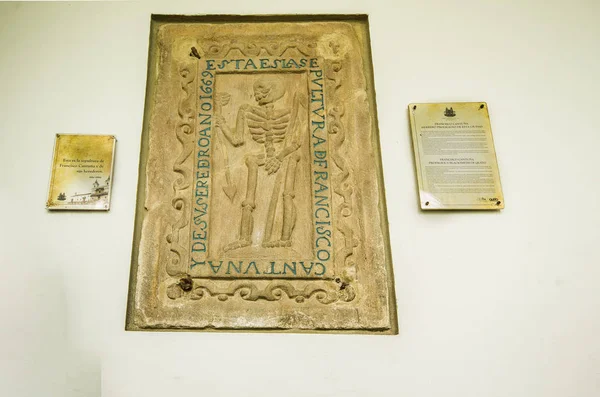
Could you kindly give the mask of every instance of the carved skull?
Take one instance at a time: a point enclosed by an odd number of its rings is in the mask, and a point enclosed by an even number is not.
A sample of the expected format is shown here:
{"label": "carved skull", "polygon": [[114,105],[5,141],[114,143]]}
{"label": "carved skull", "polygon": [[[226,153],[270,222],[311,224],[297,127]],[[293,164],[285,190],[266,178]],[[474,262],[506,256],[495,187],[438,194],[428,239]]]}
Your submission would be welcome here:
{"label": "carved skull", "polygon": [[261,77],[256,80],[253,86],[254,92],[254,96],[259,105],[265,105],[274,102],[283,97],[285,93],[285,89],[281,80],[277,77],[273,77]]}

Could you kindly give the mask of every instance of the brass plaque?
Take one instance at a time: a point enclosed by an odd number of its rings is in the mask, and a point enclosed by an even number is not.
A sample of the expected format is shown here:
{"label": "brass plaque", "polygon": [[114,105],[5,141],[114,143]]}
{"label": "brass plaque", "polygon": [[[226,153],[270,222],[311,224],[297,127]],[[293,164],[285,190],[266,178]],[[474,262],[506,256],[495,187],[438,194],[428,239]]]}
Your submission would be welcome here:
{"label": "brass plaque", "polygon": [[472,103],[456,103],[410,104],[409,109],[421,209],[425,210],[448,209],[482,210],[489,209],[495,210],[504,208],[504,202],[487,106],[483,101]]}
{"label": "brass plaque", "polygon": [[366,16],[219,16],[189,17],[152,16],[148,80],[127,323],[129,330],[171,329],[397,333],[391,263]]}
{"label": "brass plaque", "polygon": [[50,210],[110,210],[111,183],[115,145],[116,141],[115,136],[103,135],[91,135],[57,134],[55,142],[48,197],[45,207]]}

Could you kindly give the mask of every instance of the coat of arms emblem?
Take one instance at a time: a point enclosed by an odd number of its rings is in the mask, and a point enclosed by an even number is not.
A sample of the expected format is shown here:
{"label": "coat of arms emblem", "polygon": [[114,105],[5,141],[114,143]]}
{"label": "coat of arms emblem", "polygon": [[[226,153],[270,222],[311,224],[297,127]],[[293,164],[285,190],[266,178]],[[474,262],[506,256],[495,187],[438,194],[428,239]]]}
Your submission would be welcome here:
{"label": "coat of arms emblem", "polygon": [[444,116],[449,117],[454,117],[456,114],[452,107],[448,108],[445,108],[444,115]]}

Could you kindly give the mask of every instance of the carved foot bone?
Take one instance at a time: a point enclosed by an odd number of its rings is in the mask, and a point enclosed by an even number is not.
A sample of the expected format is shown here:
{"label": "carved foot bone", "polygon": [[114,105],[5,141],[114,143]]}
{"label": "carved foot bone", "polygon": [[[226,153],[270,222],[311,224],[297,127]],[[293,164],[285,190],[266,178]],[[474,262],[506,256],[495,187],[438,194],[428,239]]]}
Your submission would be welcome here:
{"label": "carved foot bone", "polygon": [[275,241],[263,242],[262,246],[266,248],[283,247],[291,247],[292,243],[291,240],[277,240]]}
{"label": "carved foot bone", "polygon": [[225,252],[245,247],[251,245],[251,241],[249,240],[243,240],[243,239],[231,243],[226,245],[223,249]]}

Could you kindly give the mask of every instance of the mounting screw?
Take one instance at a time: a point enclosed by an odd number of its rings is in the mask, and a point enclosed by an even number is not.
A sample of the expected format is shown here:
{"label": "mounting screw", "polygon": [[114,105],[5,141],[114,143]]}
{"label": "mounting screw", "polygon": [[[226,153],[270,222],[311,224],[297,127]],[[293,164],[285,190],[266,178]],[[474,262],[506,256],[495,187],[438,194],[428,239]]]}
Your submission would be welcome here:
{"label": "mounting screw", "polygon": [[502,205],[501,204],[501,201],[497,201],[496,204],[498,206]]}
{"label": "mounting screw", "polygon": [[180,286],[182,290],[187,292],[191,291],[193,287],[193,283],[192,279],[188,276],[187,277],[180,279],[179,286]]}
{"label": "mounting screw", "polygon": [[479,108],[479,109],[483,109],[484,108],[484,104],[481,104]]}
{"label": "mounting screw", "polygon": [[429,206],[430,202],[428,200],[426,203],[425,201],[425,206]]}
{"label": "mounting screw", "polygon": [[201,57],[198,52],[196,48],[192,46],[191,48],[191,52],[190,52],[189,56],[194,57],[198,58],[196,59],[201,59]]}
{"label": "mounting screw", "polygon": [[415,104],[413,107],[413,110],[416,110],[417,106]]}

